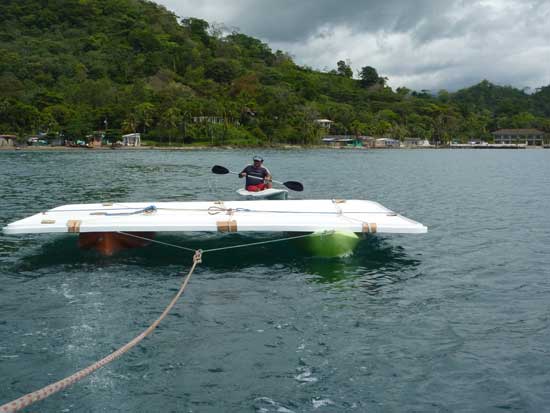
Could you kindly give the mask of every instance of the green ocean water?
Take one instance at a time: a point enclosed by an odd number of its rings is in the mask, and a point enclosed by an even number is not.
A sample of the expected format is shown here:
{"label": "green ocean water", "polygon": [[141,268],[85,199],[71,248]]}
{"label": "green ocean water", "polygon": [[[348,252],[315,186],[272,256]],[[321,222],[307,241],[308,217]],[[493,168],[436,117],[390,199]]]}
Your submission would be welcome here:
{"label": "green ocean water", "polygon": [[[550,150],[266,150],[261,152],[276,180],[300,180],[306,189],[290,196],[300,199],[352,198],[372,200],[430,227],[426,235],[375,235],[362,240],[353,256],[337,259],[311,258],[282,243],[205,255],[180,302],[155,333],[123,357],[76,384],[27,410],[50,412],[188,412],[495,411],[508,410],[544,412],[549,404],[550,326]],[[77,249],[76,238],[66,235],[0,236],[0,404],[72,374],[126,343],[155,320],[175,293],[191,264],[191,254],[158,244],[108,257]],[[144,151],[0,151],[0,225],[63,204],[108,201],[212,200],[237,198],[235,191],[242,183],[237,177],[210,174],[211,165],[220,164],[237,171],[257,152],[250,150]],[[193,248],[211,248],[266,238],[262,236],[198,234],[194,236],[162,235],[160,240]]]}

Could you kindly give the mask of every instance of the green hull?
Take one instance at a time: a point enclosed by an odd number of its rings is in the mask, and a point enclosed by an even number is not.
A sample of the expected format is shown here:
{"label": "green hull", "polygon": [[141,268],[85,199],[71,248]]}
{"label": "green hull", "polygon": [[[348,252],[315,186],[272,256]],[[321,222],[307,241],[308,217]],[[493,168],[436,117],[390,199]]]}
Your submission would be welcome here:
{"label": "green hull", "polygon": [[312,233],[310,236],[295,240],[299,244],[299,248],[302,249],[312,256],[325,257],[337,257],[346,256],[352,254],[360,239],[356,233],[345,231],[321,231]]}

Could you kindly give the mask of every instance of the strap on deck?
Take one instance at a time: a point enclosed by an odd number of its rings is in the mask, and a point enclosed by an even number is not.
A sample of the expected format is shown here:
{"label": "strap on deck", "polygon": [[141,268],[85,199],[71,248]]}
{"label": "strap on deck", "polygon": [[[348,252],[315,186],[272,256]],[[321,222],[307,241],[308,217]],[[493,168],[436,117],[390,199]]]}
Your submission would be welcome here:
{"label": "strap on deck", "polygon": [[237,221],[235,220],[229,220],[227,221],[217,221],[217,228],[219,232],[237,232]]}
{"label": "strap on deck", "polygon": [[346,200],[344,199],[332,199],[332,202],[335,207],[336,210],[338,215],[342,215],[342,208],[338,205],[346,202]]}
{"label": "strap on deck", "polygon": [[79,233],[80,231],[81,220],[68,220],[67,223],[68,232],[71,233]]}
{"label": "strap on deck", "polygon": [[375,223],[363,223],[362,230],[363,233],[376,233],[377,231],[377,224]]}

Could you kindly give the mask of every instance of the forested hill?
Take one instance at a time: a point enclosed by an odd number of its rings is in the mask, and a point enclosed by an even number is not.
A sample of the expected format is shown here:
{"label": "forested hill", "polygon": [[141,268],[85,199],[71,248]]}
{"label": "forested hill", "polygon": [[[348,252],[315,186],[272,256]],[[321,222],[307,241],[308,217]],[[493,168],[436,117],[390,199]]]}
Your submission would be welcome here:
{"label": "forested hill", "polygon": [[76,139],[106,129],[110,135],[136,131],[144,133],[147,139],[163,143],[255,145],[281,143],[307,144],[320,142],[321,130],[313,120],[324,118],[334,121],[333,134],[343,134],[426,138],[435,140],[485,138],[495,128],[536,127],[550,133],[550,86],[544,87],[531,95],[510,87],[497,86],[485,81],[468,89],[453,93],[442,91],[436,94],[412,91],[406,88],[391,89],[373,67],[352,68],[342,61],[334,63],[334,70],[325,73],[298,66],[284,51],[271,51],[270,46],[242,33],[222,34],[203,20],[192,18],[181,19],[161,6],[142,0],[3,0],[0,4],[0,133],[16,133],[21,137],[41,131]]}

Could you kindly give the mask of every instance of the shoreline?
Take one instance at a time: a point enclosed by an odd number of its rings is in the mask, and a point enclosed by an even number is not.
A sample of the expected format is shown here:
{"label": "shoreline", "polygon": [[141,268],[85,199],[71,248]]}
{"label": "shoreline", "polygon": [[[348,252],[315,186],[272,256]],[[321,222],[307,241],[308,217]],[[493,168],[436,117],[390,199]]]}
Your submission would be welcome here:
{"label": "shoreline", "polygon": [[[156,146],[124,147],[111,148],[107,146],[94,148],[57,146],[0,146],[0,151],[64,151],[68,152],[73,151],[77,152],[96,151],[174,151],[220,150],[234,150],[259,149],[296,150],[317,149],[340,150],[362,150],[366,151],[373,150],[427,150],[450,149],[456,150],[463,149],[481,149],[483,148],[466,146],[460,147],[445,146],[433,147],[405,147],[401,148],[369,147],[355,147],[316,145],[289,145],[257,146],[248,147],[232,146],[174,146],[170,147]],[[523,147],[510,147],[502,148],[488,147],[483,149],[548,149],[548,146],[525,146]]]}
{"label": "shoreline", "polygon": [[312,146],[290,145],[283,145],[279,146],[256,146],[252,147],[226,146],[173,146],[169,147],[155,146],[125,147],[120,147],[112,148],[107,146],[94,148],[78,147],[54,146],[0,146],[0,151],[76,151],[80,152],[93,151],[118,151],[122,150],[127,151],[157,151],[161,150],[170,151],[183,151],[206,150],[218,149],[223,150],[250,149],[286,149],[290,150],[303,149],[315,149],[326,148],[323,146]]}

